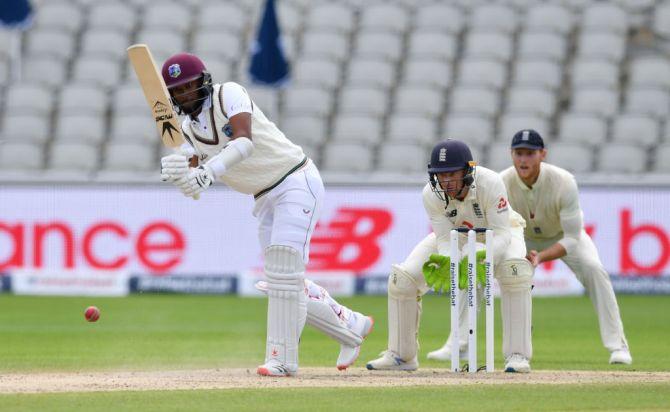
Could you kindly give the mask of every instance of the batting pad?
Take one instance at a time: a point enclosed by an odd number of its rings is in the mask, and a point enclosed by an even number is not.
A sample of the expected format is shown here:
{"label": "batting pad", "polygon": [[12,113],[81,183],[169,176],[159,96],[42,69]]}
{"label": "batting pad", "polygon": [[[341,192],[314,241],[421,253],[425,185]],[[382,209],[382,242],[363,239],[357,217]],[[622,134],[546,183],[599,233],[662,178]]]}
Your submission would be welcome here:
{"label": "batting pad", "polygon": [[388,314],[389,330],[388,349],[394,352],[402,359],[406,361],[412,360],[417,355],[418,347],[418,336],[419,320],[421,312],[421,300],[418,287],[413,277],[399,265],[393,265],[388,283]]}
{"label": "batting pad", "polygon": [[266,363],[271,359],[277,360],[292,372],[298,371],[298,351],[299,339],[306,320],[306,296],[304,292],[304,274],[305,268],[300,252],[288,246],[272,245],[265,249],[265,271],[268,287],[268,309],[266,355]]}
{"label": "batting pad", "polygon": [[531,325],[532,311],[531,282],[533,271],[531,264],[526,259],[509,259],[499,265],[499,273],[497,277],[500,287],[503,345],[503,354],[506,358],[515,353],[519,353],[530,360],[532,356],[532,348]]}
{"label": "batting pad", "polygon": [[363,338],[354,332],[347,328],[346,323],[336,315],[330,305],[322,301],[307,299],[307,323],[314,327],[343,345],[354,347],[362,345]]}

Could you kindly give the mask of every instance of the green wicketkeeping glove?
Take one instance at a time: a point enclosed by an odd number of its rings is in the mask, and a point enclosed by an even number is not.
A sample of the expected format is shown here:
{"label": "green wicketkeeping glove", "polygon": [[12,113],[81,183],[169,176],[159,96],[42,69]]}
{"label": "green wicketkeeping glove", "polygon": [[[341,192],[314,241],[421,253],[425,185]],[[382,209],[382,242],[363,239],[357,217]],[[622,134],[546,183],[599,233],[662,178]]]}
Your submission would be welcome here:
{"label": "green wicketkeeping glove", "polygon": [[428,261],[425,262],[422,268],[422,271],[427,284],[437,293],[445,292],[446,294],[450,289],[450,277],[449,273],[450,261],[449,257],[438,254],[431,254]]}
{"label": "green wicketkeeping glove", "polygon": [[[476,263],[475,267],[476,271],[476,282],[480,284],[481,286],[485,286],[486,280],[486,271],[485,264],[486,250],[480,250],[476,252]],[[467,255],[461,259],[459,266],[459,283],[458,285],[459,289],[466,289],[467,287],[468,260]]]}

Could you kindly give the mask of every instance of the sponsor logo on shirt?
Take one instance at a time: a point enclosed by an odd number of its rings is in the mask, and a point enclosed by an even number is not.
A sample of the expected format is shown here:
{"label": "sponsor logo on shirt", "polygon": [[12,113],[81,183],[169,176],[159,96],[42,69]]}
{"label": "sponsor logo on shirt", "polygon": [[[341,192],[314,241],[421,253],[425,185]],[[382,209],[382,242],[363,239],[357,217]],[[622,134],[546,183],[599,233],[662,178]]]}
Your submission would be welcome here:
{"label": "sponsor logo on shirt", "polygon": [[481,218],[483,218],[483,214],[480,207],[478,203],[473,203],[473,209],[476,216],[476,217]]}
{"label": "sponsor logo on shirt", "polygon": [[499,200],[497,207],[497,213],[501,213],[505,211],[507,211],[507,204],[508,206],[507,200],[503,197],[502,196]]}

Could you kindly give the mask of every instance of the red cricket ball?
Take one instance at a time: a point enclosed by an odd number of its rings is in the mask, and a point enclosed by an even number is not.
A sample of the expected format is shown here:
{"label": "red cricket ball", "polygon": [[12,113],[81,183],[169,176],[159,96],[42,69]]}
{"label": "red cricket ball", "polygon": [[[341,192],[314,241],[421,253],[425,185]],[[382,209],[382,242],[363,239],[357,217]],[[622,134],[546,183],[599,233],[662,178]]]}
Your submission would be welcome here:
{"label": "red cricket ball", "polygon": [[93,306],[89,306],[85,311],[85,319],[90,322],[95,322],[99,319],[100,315],[100,311],[97,307]]}

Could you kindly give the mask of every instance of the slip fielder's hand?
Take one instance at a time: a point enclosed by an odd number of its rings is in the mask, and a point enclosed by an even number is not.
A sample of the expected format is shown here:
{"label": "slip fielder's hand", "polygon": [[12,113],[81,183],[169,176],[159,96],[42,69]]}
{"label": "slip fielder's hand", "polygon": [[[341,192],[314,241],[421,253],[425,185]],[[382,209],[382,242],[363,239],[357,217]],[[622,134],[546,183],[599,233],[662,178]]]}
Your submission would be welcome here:
{"label": "slip fielder's hand", "polygon": [[212,185],[214,180],[214,176],[211,168],[206,165],[203,165],[196,168],[192,168],[188,173],[181,181],[179,185],[180,189],[185,196],[190,197],[195,197]]}
{"label": "slip fielder's hand", "polygon": [[[476,262],[475,266],[476,274],[476,283],[478,283],[482,286],[485,286],[486,282],[486,269],[485,264],[486,250],[478,250],[476,253]],[[461,259],[459,266],[459,289],[466,289],[468,282],[467,278],[468,270],[468,259],[467,255]]]}
{"label": "slip fielder's hand", "polygon": [[188,158],[180,154],[171,154],[161,158],[161,180],[163,181],[170,182],[178,186],[183,177],[187,175],[189,171],[189,163]]}
{"label": "slip fielder's hand", "polygon": [[439,254],[431,254],[428,261],[425,262],[422,268],[422,271],[427,284],[430,287],[437,293],[445,292],[446,294],[450,289],[450,275],[449,271],[450,263],[450,258]]}

